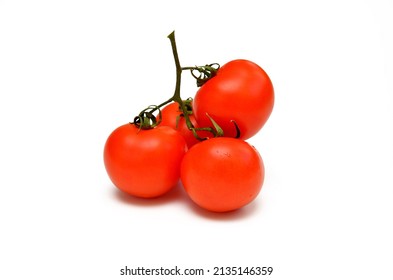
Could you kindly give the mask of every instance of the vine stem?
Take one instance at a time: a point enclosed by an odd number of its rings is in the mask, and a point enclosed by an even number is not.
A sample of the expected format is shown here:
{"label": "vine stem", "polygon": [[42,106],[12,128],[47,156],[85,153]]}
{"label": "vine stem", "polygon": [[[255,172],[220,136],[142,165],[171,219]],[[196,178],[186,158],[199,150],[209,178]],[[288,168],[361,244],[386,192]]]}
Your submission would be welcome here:
{"label": "vine stem", "polygon": [[184,116],[188,129],[192,131],[195,137],[199,140],[204,140],[207,138],[200,138],[196,131],[199,130],[203,130],[208,131],[214,135],[215,136],[216,136],[216,132],[213,128],[209,127],[203,128],[195,128],[191,121],[190,120],[189,114],[185,104],[182,99],[180,95],[181,79],[182,69],[186,70],[191,69],[188,67],[182,68],[180,64],[175,38],[175,31],[174,31],[168,35],[169,40],[170,38],[171,45],[176,67],[176,82],[175,91],[173,97],[167,101],[174,101],[178,103]]}
{"label": "vine stem", "polygon": [[197,68],[194,66],[190,66],[192,67],[183,67],[180,69],[185,70],[193,70]]}
{"label": "vine stem", "polygon": [[[175,90],[173,96],[164,102],[157,106],[151,106],[143,111],[134,119],[134,123],[138,123],[140,125],[140,129],[149,129],[154,127],[158,125],[156,119],[153,114],[157,109],[160,113],[160,108],[172,102],[177,102],[179,105],[186,122],[188,128],[198,140],[205,140],[209,138],[202,138],[198,135],[197,131],[207,131],[213,134],[214,137],[223,135],[222,131],[215,122],[212,121],[213,125],[215,129],[211,127],[195,128],[190,119],[189,112],[185,102],[182,99],[180,94],[182,70],[190,70],[199,68],[197,67],[186,67],[182,68],[180,64],[175,38],[175,30],[167,36],[170,40],[174,59],[176,67],[176,81]],[[151,119],[152,116],[155,118],[152,122]]]}
{"label": "vine stem", "polygon": [[[170,38],[171,45],[176,67],[176,81],[175,90],[174,94],[172,98],[175,101],[179,101],[175,99],[180,99],[180,94],[181,78],[182,70],[179,59],[177,49],[175,38],[175,31],[172,32],[172,33],[168,35],[169,40]],[[180,100],[181,102],[182,103],[183,103],[182,100]]]}

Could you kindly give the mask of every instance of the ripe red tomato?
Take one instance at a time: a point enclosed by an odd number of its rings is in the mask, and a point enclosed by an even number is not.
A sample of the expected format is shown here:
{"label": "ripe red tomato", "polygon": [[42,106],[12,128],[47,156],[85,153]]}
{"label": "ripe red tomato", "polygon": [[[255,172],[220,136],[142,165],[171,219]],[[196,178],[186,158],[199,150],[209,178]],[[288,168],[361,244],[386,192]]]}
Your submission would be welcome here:
{"label": "ripe red tomato", "polygon": [[246,140],[256,134],[263,126],[269,117],[272,111],[274,103],[274,91],[272,83],[269,77],[263,69],[253,62],[246,60],[233,60],[222,66],[217,72],[216,76],[207,81],[198,91],[194,99],[193,106],[195,116],[197,121],[200,126],[211,126],[211,122],[206,114],[213,118],[224,131],[224,136],[231,137],[236,137],[236,129],[233,121],[235,121],[241,132],[240,139]]}
{"label": "ripe red tomato", "polygon": [[[194,135],[192,131],[188,129],[185,118],[185,117],[180,115],[183,115],[178,103],[174,102],[164,107],[161,111],[162,118],[159,126],[168,126],[176,130],[185,138],[188,148],[190,148],[194,145],[200,142]],[[207,132],[201,131],[197,131],[199,137],[203,138],[206,137],[211,137],[212,135]],[[194,115],[192,113],[189,117],[191,122],[196,129],[198,126]]]}
{"label": "ripe red tomato", "polygon": [[181,180],[186,191],[192,200],[201,207],[214,212],[224,212],[238,209],[246,205],[256,198],[262,187],[264,176],[264,167],[262,159],[256,149],[243,140],[233,138],[219,137],[201,142],[188,151],[184,157],[181,166]]}
{"label": "ripe red tomato", "polygon": [[125,124],[114,130],[107,139],[104,149],[104,163],[108,174],[114,185],[123,191],[134,196],[148,198],[160,196],[168,191],[178,183],[180,175],[180,165],[183,157],[187,149],[184,138],[177,132],[171,128],[163,126],[147,130],[139,130],[134,124]]}

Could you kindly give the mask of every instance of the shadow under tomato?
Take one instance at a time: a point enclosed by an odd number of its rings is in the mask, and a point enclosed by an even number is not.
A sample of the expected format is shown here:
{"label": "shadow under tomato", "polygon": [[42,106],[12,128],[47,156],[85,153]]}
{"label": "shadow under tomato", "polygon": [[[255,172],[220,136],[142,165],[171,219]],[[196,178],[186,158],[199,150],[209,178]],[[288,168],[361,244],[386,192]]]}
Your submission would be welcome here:
{"label": "shadow under tomato", "polygon": [[120,202],[126,204],[143,207],[153,207],[165,205],[171,203],[179,203],[184,205],[192,214],[204,219],[219,221],[229,221],[242,220],[252,216],[260,206],[258,201],[254,201],[240,209],[228,212],[219,213],[206,210],[197,205],[189,198],[180,181],[174,188],[164,195],[154,198],[140,198],[125,193],[114,187],[112,189],[112,193],[115,199]]}
{"label": "shadow under tomato", "polygon": [[182,201],[185,205],[193,214],[205,219],[221,221],[231,221],[245,219],[252,216],[257,210],[260,206],[257,200],[254,201],[240,209],[232,211],[226,212],[212,212],[200,207],[189,198],[180,181],[180,192],[182,193],[181,197]]}
{"label": "shadow under tomato", "polygon": [[161,196],[153,198],[142,198],[130,195],[121,191],[117,188],[113,188],[113,194],[116,200],[120,201],[121,203],[130,204],[138,206],[147,206],[145,207],[157,206],[185,199],[181,197],[185,194],[183,194],[181,189],[182,187],[178,184],[167,193]]}
{"label": "shadow under tomato", "polygon": [[240,209],[235,210],[227,212],[212,212],[204,209],[200,207],[194,203],[190,200],[189,206],[192,212],[200,217],[212,220],[221,221],[227,221],[242,220],[252,216],[257,210],[258,206],[258,201],[254,201]]}

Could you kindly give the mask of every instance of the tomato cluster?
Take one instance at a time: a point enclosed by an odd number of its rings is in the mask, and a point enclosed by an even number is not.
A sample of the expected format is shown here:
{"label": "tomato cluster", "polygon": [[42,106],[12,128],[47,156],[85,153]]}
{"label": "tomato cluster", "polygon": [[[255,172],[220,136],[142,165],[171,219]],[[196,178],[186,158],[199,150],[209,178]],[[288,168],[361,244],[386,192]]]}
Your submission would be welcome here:
{"label": "tomato cluster", "polygon": [[[137,197],[151,198],[163,195],[176,185],[180,179],[184,188],[191,200],[204,209],[216,212],[225,212],[238,209],[252,202],[261,190],[265,175],[263,161],[257,150],[245,141],[260,131],[272,112],[274,101],[274,92],[271,80],[263,69],[253,62],[246,60],[234,60],[227,63],[220,68],[204,67],[180,67],[174,39],[174,32],[168,36],[171,41],[177,69],[177,78],[175,94],[172,98],[158,106],[143,111],[135,118],[134,122],[123,125],[114,130],[107,139],[104,149],[104,162],[108,175],[115,186],[124,192]],[[193,100],[184,101],[180,97],[180,79],[182,70],[190,69],[200,87]],[[199,75],[195,76],[195,70]]]}

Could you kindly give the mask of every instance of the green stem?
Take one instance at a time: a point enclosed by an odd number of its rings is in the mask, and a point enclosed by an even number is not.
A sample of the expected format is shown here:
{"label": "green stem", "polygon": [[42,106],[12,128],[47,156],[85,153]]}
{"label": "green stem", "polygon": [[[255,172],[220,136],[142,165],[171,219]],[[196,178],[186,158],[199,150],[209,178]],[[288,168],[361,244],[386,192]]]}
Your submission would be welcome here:
{"label": "green stem", "polygon": [[[173,98],[172,96],[171,98],[164,102],[158,105],[157,108],[160,108],[175,100]],[[157,110],[156,108],[155,110]]]}
{"label": "green stem", "polygon": [[185,70],[193,70],[197,68],[196,66],[192,66],[190,67],[183,67],[180,69]]}
{"label": "green stem", "polygon": [[192,131],[193,135],[199,140],[205,140],[208,138],[201,138],[197,133],[197,131],[208,131],[213,134],[214,137],[219,136],[223,134],[221,129],[217,129],[216,124],[212,121],[216,129],[216,130],[211,127],[199,128],[195,128],[190,119],[189,112],[186,103],[182,99],[180,94],[181,80],[182,70],[191,70],[205,69],[202,67],[209,67],[214,70],[211,65],[200,67],[181,67],[178,55],[177,50],[174,31],[167,36],[170,40],[171,44],[176,67],[176,83],[175,88],[174,95],[169,99],[157,106],[151,106],[143,111],[134,119],[134,123],[138,123],[141,129],[151,129],[159,124],[153,114],[158,109],[160,113],[160,108],[173,101],[178,103],[184,116],[188,129]]}
{"label": "green stem", "polygon": [[180,90],[181,80],[182,68],[181,68],[177,50],[174,31],[172,33],[168,35],[169,40],[170,38],[171,45],[176,67],[176,83],[174,95],[172,98],[173,100],[181,98],[180,97]]}
{"label": "green stem", "polygon": [[171,45],[176,67],[176,82],[175,91],[173,97],[170,99],[178,103],[185,118],[185,119],[188,129],[192,131],[195,137],[199,140],[203,140],[206,138],[203,138],[199,137],[196,131],[199,130],[206,130],[210,132],[215,136],[216,135],[215,131],[211,128],[205,128],[201,129],[195,128],[191,121],[190,120],[189,114],[187,108],[180,95],[181,76],[183,68],[184,69],[188,71],[189,67],[182,68],[179,60],[176,43],[175,39],[175,35],[174,30],[172,33],[168,35],[169,40],[170,38]]}

